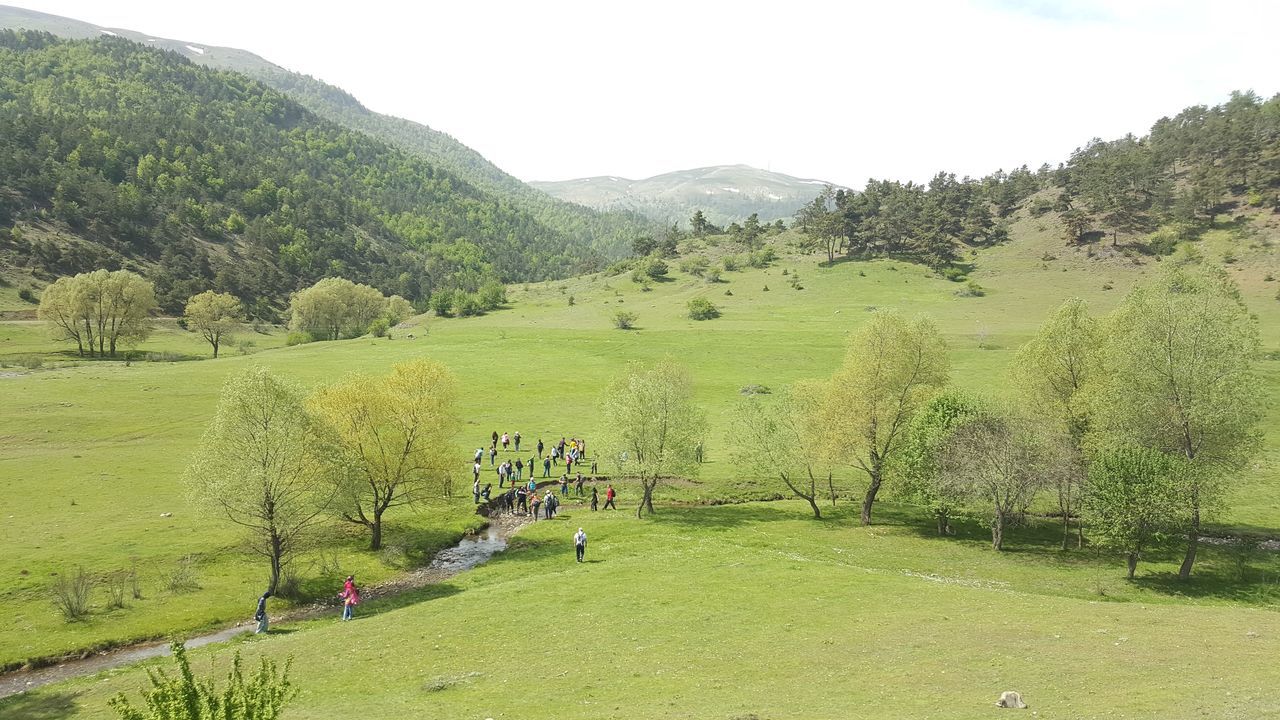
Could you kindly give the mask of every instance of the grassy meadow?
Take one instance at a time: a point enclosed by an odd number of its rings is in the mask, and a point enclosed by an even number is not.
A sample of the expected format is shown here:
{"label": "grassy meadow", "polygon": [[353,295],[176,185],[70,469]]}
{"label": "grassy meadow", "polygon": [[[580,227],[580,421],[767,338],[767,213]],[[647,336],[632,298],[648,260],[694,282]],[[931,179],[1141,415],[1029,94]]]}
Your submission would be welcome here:
{"label": "grassy meadow", "polygon": [[[0,540],[15,551],[0,557],[0,598],[11,611],[0,619],[0,667],[99,645],[248,619],[266,574],[261,562],[244,554],[233,528],[195,513],[178,480],[230,374],[257,363],[314,387],[348,372],[384,372],[397,361],[424,355],[442,361],[460,377],[461,394],[457,494],[387,515],[388,550],[371,555],[351,528],[327,527],[325,548],[298,561],[304,589],[313,596],[337,591],[335,567],[373,583],[410,567],[476,524],[469,496],[469,455],[493,430],[523,433],[527,459],[537,438],[594,437],[600,389],[628,361],[674,356],[690,366],[712,425],[702,477],[659,489],[660,514],[640,523],[629,512],[638,493],[623,485],[619,514],[591,515],[571,506],[564,519],[523,529],[514,549],[475,571],[372,611],[359,622],[284,633],[244,643],[246,655],[293,656],[302,695],[291,717],[318,717],[346,704],[366,716],[509,717],[980,717],[1003,689],[1020,689],[1045,717],[1261,717],[1280,712],[1272,691],[1280,674],[1269,661],[1280,648],[1280,563],[1268,552],[1251,557],[1205,546],[1191,584],[1172,583],[1173,555],[1140,565],[1138,582],[1124,583],[1122,561],[1088,552],[1058,553],[1048,525],[1013,531],[1010,552],[992,554],[982,528],[968,520],[958,538],[936,539],[922,510],[884,503],[877,526],[858,529],[847,500],[817,523],[795,502],[698,508],[693,503],[772,497],[786,491],[763,470],[735,462],[733,408],[748,384],[778,389],[797,379],[829,375],[840,361],[847,338],[877,307],[931,315],[949,342],[956,385],[996,395],[1005,392],[1007,363],[1052,308],[1077,295],[1103,314],[1160,264],[1099,246],[1065,248],[1060,228],[1024,217],[1012,228],[1015,241],[970,257],[982,297],[960,297],[959,287],[916,265],[886,260],[823,265],[787,252],[769,268],[729,272],[716,284],[676,271],[646,291],[623,274],[512,287],[508,309],[468,319],[420,318],[391,337],[283,347],[282,334],[245,335],[256,342],[241,355],[231,343],[216,362],[70,362],[67,367],[0,370]],[[1264,351],[1280,353],[1280,309],[1275,220],[1257,218],[1249,235],[1225,221],[1197,245],[1206,258],[1230,267],[1262,327]],[[1269,408],[1265,452],[1242,478],[1230,509],[1213,521],[1222,528],[1280,534],[1280,359],[1261,362]],[[44,689],[0,704],[4,717],[107,717],[105,697],[145,682],[136,667]],[[49,601],[50,575],[79,567],[98,573],[137,567],[144,598],[107,611],[100,599],[88,621],[66,624]],[[32,321],[0,321],[0,357],[35,354],[57,363],[71,360]],[[157,333],[143,350],[207,356],[208,346],[174,326]],[[723,317],[702,323],[685,318],[685,303],[698,295],[716,302]],[[574,566],[568,537],[584,522],[592,539],[587,566]],[[200,589],[173,593],[164,584],[181,566],[192,568]],[[637,330],[614,330],[610,318],[618,309],[637,313]],[[194,652],[197,667],[229,656],[225,649]],[[856,492],[862,480],[850,472],[840,487]],[[713,258],[728,248],[702,247]]]}

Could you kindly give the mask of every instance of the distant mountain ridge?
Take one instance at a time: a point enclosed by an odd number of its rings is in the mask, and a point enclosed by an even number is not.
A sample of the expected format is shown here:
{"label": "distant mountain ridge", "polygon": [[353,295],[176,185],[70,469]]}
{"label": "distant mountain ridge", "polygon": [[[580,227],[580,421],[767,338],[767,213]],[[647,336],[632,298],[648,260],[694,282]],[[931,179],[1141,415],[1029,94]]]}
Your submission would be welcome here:
{"label": "distant mountain ridge", "polygon": [[695,210],[701,210],[710,221],[719,225],[741,220],[756,212],[762,221],[790,218],[798,209],[812,200],[829,182],[822,180],[801,178],[739,164],[706,167],[671,172],[636,181],[614,175],[546,182],[536,181],[529,184],[557,198],[602,210],[623,210],[637,212],[661,223],[686,222]]}
{"label": "distant mountain ridge", "polygon": [[177,53],[200,65],[243,73],[287,95],[321,117],[372,136],[427,159],[478,188],[497,195],[591,251],[610,259],[627,255],[633,237],[652,231],[651,223],[642,215],[626,212],[624,208],[603,212],[550,196],[501,170],[473,149],[445,133],[420,123],[370,111],[348,92],[307,75],[294,72],[247,51],[189,41],[169,39],[122,28],[104,27],[77,20],[0,4],[0,28],[39,30],[70,39],[91,39],[105,35],[125,38],[148,46]]}

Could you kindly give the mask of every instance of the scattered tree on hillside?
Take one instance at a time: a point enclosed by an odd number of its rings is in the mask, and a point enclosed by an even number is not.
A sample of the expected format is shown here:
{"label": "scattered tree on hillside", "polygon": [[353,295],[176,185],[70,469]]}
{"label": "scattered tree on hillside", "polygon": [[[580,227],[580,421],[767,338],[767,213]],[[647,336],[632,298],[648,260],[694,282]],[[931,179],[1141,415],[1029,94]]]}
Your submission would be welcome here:
{"label": "scattered tree on hillside", "polygon": [[694,237],[701,238],[707,234],[711,226],[705,217],[704,213],[700,209],[695,211],[690,220],[690,229]]}
{"label": "scattered tree on hillside", "polygon": [[1181,517],[1188,508],[1181,502],[1185,496],[1179,485],[1183,480],[1179,460],[1155,449],[1122,446],[1098,452],[1089,466],[1089,483],[1084,505],[1093,531],[1102,545],[1125,553],[1127,562],[1127,578],[1133,579],[1142,551],[1186,523]]}
{"label": "scattered tree on hillside", "polygon": [[151,313],[157,305],[152,284],[128,270],[111,271],[99,270],[58,279],[42,293],[38,316],[48,324],[55,339],[76,341],[79,354],[84,355],[87,348],[89,356],[116,356],[118,345],[139,343],[151,333]]}
{"label": "scattered tree on hillside", "polygon": [[948,475],[976,500],[987,503],[993,550],[1002,550],[1006,530],[1011,521],[1025,513],[1043,482],[1043,452],[1046,446],[1032,423],[1023,419],[985,411],[956,427],[948,436],[942,452],[942,472]]}
{"label": "scattered tree on hillside", "polygon": [[862,505],[861,523],[870,524],[873,504],[882,484],[886,465],[898,450],[907,426],[917,411],[948,382],[949,364],[945,344],[933,323],[923,317],[909,322],[896,313],[881,311],[874,314],[852,339],[841,367],[827,383],[820,406],[820,414],[825,431],[820,448],[828,457],[844,459],[867,474],[869,483]]}
{"label": "scattered tree on hillside", "polygon": [[681,475],[696,475],[699,469],[698,448],[705,435],[706,421],[703,410],[694,403],[692,379],[687,369],[668,358],[649,367],[634,363],[610,383],[601,400],[604,423],[602,444],[619,464],[620,473],[638,478],[643,494],[637,506],[637,518],[642,517],[644,512],[654,513],[653,494],[661,479]]}
{"label": "scattered tree on hillside", "polygon": [[[1065,465],[1054,472],[1058,503],[1063,525],[1062,549],[1067,549],[1070,532],[1070,520],[1078,512],[1086,470],[1084,440],[1090,428],[1091,410],[1085,388],[1099,376],[1102,339],[1097,321],[1091,317],[1086,302],[1077,298],[1066,302],[1042,325],[1036,336],[1019,350],[1013,365],[1013,373],[1029,411],[1047,419],[1070,438],[1070,446]],[[1083,543],[1083,526],[1079,525],[1078,544]]]}
{"label": "scattered tree on hillside", "polygon": [[258,366],[230,377],[224,386],[216,413],[186,471],[185,481],[195,502],[227,520],[246,529],[250,551],[267,559],[270,565],[269,592],[276,593],[283,569],[329,502],[333,492],[315,481],[308,452],[313,430],[311,416],[306,410],[302,389]]}
{"label": "scattered tree on hillside", "polygon": [[1190,575],[1196,557],[1203,514],[1223,504],[1233,472],[1245,466],[1259,448],[1262,409],[1255,364],[1259,348],[1258,323],[1243,302],[1235,284],[1221,268],[1200,269],[1181,265],[1134,289],[1111,316],[1106,326],[1103,362],[1105,372],[1095,391],[1095,443],[1103,447],[1121,443],[1179,455],[1186,460],[1186,481],[1179,486],[1185,492],[1187,551],[1179,573],[1184,580]]}
{"label": "scattered tree on hillside", "polygon": [[911,420],[901,447],[889,469],[889,473],[898,484],[894,495],[927,507],[933,515],[939,536],[952,534],[950,520],[954,512],[965,505],[970,498],[971,488],[952,474],[943,470],[943,452],[953,432],[971,419],[978,417],[983,409],[980,403],[966,395],[954,392],[944,392],[933,397]]}
{"label": "scattered tree on hillside", "polygon": [[184,310],[184,318],[188,329],[199,334],[211,345],[214,359],[218,357],[220,344],[225,339],[229,339],[244,321],[241,302],[233,295],[206,291],[190,298]]}
{"label": "scattered tree on hillside", "polygon": [[817,500],[820,479],[830,488],[834,471],[813,450],[822,434],[818,412],[822,387],[819,383],[798,382],[773,401],[754,395],[743,399],[734,413],[735,421],[733,439],[740,450],[739,463],[742,467],[759,468],[774,472],[794,495],[808,502],[816,519],[822,518]]}
{"label": "scattered tree on hillside", "polygon": [[299,291],[292,296],[290,306],[290,329],[308,332],[318,339],[335,340],[346,337],[356,337],[366,332],[373,320],[387,311],[388,300],[375,288],[351,282],[343,278],[324,278],[309,288]]}
{"label": "scattered tree on hillside", "polygon": [[443,484],[452,452],[451,440],[458,430],[454,407],[457,383],[445,366],[424,358],[396,365],[388,376],[382,377],[354,374],[315,392],[307,403],[321,428],[320,436],[327,476],[335,489],[335,506],[343,519],[369,529],[371,550],[379,550],[382,546],[384,514],[391,508],[410,503]]}

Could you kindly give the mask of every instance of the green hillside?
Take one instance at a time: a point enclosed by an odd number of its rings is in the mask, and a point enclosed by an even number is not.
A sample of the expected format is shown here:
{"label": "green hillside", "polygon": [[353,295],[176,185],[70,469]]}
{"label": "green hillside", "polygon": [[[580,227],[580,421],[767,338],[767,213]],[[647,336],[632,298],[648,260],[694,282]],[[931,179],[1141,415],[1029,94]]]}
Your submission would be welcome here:
{"label": "green hillside", "polygon": [[243,75],[204,68],[175,55],[113,37],[63,42],[50,36],[1,31],[0,40],[0,224],[15,228],[0,235],[0,263],[44,279],[101,267],[135,267],[156,281],[164,309],[174,311],[194,292],[209,288],[236,294],[266,315],[288,292],[329,274],[341,275],[417,300],[454,281],[422,272],[433,252],[471,258],[473,276],[493,275],[510,282],[561,276],[599,263],[602,257],[523,210],[412,154],[324,120],[283,95]]}
{"label": "green hillside", "polygon": [[248,51],[187,41],[162,38],[123,28],[102,28],[73,19],[0,5],[0,28],[39,30],[72,39],[95,39],[107,33],[184,56],[195,63],[218,69],[243,73],[283,93],[321,117],[366,134],[421,157],[475,187],[485,191],[534,216],[541,223],[568,237],[574,245],[612,259],[624,255],[633,237],[652,231],[649,219],[624,212],[600,212],[557,199],[535,189],[501,170],[475,151],[446,133],[413,121],[372,112],[345,91],[304,74],[292,72]]}
{"label": "green hillside", "polygon": [[[1117,707],[1136,718],[1175,704],[1174,718],[1214,712],[1227,687],[1254,715],[1267,711],[1268,664],[1253,659],[1280,636],[1273,586],[1250,579],[1280,571],[1272,554],[1252,556],[1242,577],[1233,550],[1206,545],[1191,585],[1168,587],[1177,554],[1156,554],[1130,585],[1113,557],[1094,552],[1057,554],[1049,521],[1014,531],[1009,553],[990,553],[978,518],[960,520],[956,539],[931,538],[926,513],[888,498],[876,526],[856,529],[852,502],[863,481],[852,471],[836,479],[842,497],[823,523],[810,521],[798,503],[679,509],[671,504],[778,497],[785,492],[768,469],[741,465],[731,427],[741,388],[828,375],[838,362],[846,339],[877,307],[929,314],[944,330],[958,386],[1001,395],[1012,355],[1057,303],[1076,295],[1104,314],[1136,283],[1158,270],[1161,261],[1110,251],[1103,242],[1068,247],[1057,219],[1018,212],[1011,220],[1012,243],[976,252],[972,277],[987,290],[981,298],[957,295],[959,286],[918,265],[883,259],[827,264],[797,248],[803,238],[789,232],[768,241],[780,257],[769,266],[723,273],[718,284],[677,270],[647,288],[624,272],[512,287],[510,309],[474,319],[420,318],[391,338],[319,343],[200,362],[71,367],[2,377],[10,411],[0,417],[0,493],[18,499],[0,536],[9,545],[37,537],[33,551],[0,561],[0,571],[15,578],[2,597],[17,610],[1,627],[0,660],[11,662],[74,647],[231,621],[245,613],[261,574],[238,549],[232,529],[193,512],[176,481],[229,373],[257,363],[313,386],[348,370],[383,371],[399,360],[425,356],[443,361],[461,376],[464,424],[458,470],[491,430],[521,431],[525,438],[597,437],[599,390],[625,360],[677,356],[693,370],[697,400],[709,410],[708,460],[697,480],[670,483],[659,491],[660,509],[653,522],[591,514],[570,502],[563,519],[523,530],[513,551],[490,565],[405,603],[373,604],[352,628],[322,621],[243,646],[250,657],[293,655],[303,691],[298,717],[316,716],[340,702],[359,703],[368,717],[390,717],[409,705],[444,715],[511,712],[528,704],[490,691],[508,673],[494,664],[486,631],[513,605],[550,617],[560,641],[547,646],[538,633],[517,633],[503,642],[503,656],[541,668],[592,667],[559,691],[560,704],[523,713],[533,717],[660,717],[713,714],[878,716],[865,708],[888,701],[943,717],[980,717],[1001,689],[1020,688],[1043,715],[1073,717]],[[1237,256],[1230,269],[1260,321],[1266,352],[1280,351],[1280,303],[1275,299],[1278,228],[1269,213],[1250,210],[1219,217],[1194,246],[1211,261]],[[329,545],[344,573],[354,569],[369,583],[389,576],[460,528],[470,501],[456,498],[389,518],[388,552],[370,556],[351,535]],[[105,573],[135,563],[145,578],[144,599],[71,625],[61,621],[43,595],[49,574],[77,565]],[[1214,533],[1245,527],[1268,535],[1280,528],[1280,416],[1273,401],[1266,425],[1266,452],[1240,482]],[[56,686],[0,704],[0,710],[105,718],[105,696],[143,682],[136,669]],[[561,542],[580,524],[594,537],[587,574],[571,574]],[[1185,685],[1162,683],[1159,667],[1196,668],[1205,651],[1219,655],[1232,673],[1193,672]],[[201,589],[188,595],[162,590],[162,577],[186,557],[193,558]],[[717,263],[742,249],[722,236],[681,243],[682,258],[701,255]],[[702,324],[686,318],[686,303],[699,296],[718,304],[722,317]],[[306,587],[331,592],[315,552],[300,563]],[[682,694],[667,704],[645,703],[677,670]],[[1280,369],[1272,359],[1262,363],[1268,398],[1280,400]],[[637,331],[616,331],[609,318],[619,308],[637,313]],[[758,674],[772,677],[779,695],[749,689]],[[893,639],[922,625],[938,631],[910,642]],[[638,489],[622,480],[623,510],[631,509]],[[1200,627],[1204,641],[1187,644],[1179,628]],[[781,668],[817,657],[819,664],[798,674]],[[37,345],[39,329],[8,324]],[[1085,666],[1092,669],[1066,683],[1060,673]],[[98,527],[93,544],[82,542],[82,527]],[[132,408],[127,421],[108,409],[126,403]],[[927,677],[948,656],[946,676]],[[1016,636],[1015,653],[995,637]],[[1255,228],[1246,240],[1234,228]]]}

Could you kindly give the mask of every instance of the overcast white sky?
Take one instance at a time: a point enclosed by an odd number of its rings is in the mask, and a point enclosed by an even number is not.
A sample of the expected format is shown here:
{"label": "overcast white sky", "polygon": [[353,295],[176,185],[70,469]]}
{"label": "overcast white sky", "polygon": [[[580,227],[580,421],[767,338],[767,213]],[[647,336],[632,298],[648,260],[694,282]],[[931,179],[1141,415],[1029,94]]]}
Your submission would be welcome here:
{"label": "overcast white sky", "polygon": [[867,177],[924,180],[941,168],[972,176],[1025,164],[1057,163],[1091,137],[1145,132],[1153,121],[1191,104],[1223,102],[1232,89],[1251,89],[1269,97],[1280,82],[1280,1],[965,0],[857,2],[648,0],[641,2],[582,1],[320,2],[125,0],[3,0],[28,8],[166,37],[241,48],[348,90],[371,109],[412,119],[452,134],[522,180],[552,180],[595,175],[639,177],[704,165],[742,163],[861,188]]}

